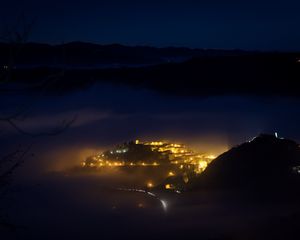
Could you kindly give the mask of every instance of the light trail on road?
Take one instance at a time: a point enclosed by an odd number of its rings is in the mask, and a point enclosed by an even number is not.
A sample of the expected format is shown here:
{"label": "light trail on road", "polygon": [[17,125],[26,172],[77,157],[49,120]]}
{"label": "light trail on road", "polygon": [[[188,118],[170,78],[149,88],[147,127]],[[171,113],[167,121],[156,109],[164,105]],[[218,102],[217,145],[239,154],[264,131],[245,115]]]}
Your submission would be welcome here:
{"label": "light trail on road", "polygon": [[155,193],[141,189],[127,188],[117,188],[117,190],[122,191],[133,192],[137,192],[146,194],[154,198],[159,201],[162,207],[165,212],[167,211],[167,206],[168,208],[167,202],[164,200],[159,198]]}

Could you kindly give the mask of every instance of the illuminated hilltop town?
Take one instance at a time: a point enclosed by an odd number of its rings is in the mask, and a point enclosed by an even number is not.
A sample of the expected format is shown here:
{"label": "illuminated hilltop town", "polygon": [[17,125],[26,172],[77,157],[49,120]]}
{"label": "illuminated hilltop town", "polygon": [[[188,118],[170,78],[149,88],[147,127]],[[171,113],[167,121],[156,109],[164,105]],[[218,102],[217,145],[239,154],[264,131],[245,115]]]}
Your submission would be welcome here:
{"label": "illuminated hilltop town", "polygon": [[[93,156],[88,157],[82,164],[82,167],[89,169],[100,169],[104,170],[108,168],[147,168],[145,167],[160,169],[164,169],[165,173],[165,178],[179,176],[183,177],[184,182],[187,182],[191,174],[197,175],[204,171],[208,164],[216,157],[213,155],[198,154],[188,148],[183,144],[172,143],[163,141],[142,142],[138,140],[133,141],[118,145],[115,148]],[[172,189],[172,184],[165,184],[165,189]],[[149,182],[147,187],[152,187],[153,183]]]}

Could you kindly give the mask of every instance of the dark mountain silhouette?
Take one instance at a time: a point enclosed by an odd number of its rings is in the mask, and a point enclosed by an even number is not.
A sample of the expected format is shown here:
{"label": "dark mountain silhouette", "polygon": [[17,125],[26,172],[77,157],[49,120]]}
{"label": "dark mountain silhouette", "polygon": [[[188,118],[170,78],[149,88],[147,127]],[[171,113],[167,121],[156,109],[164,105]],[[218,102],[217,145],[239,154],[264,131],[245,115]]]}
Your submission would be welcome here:
{"label": "dark mountain silhouette", "polygon": [[[180,62],[194,57],[213,56],[227,56],[253,53],[239,50],[225,50],[203,49],[194,49],[179,47],[172,47],[160,48],[145,46],[126,46],[118,44],[103,45],[83,42],[71,42],[66,44],[54,45],[35,43],[29,43],[12,46],[17,50],[17,54],[15,56],[15,64],[22,67],[31,65],[36,66],[51,66],[53,67],[63,65],[71,67],[100,67],[101,64],[107,65],[107,67],[113,67],[108,65],[116,64],[125,65],[131,65],[156,64],[170,62]],[[0,43],[0,64],[5,64],[9,58],[11,44]]]}
{"label": "dark mountain silhouette", "polygon": [[297,62],[295,56],[287,54],[270,54],[243,55],[235,56],[222,56],[195,58],[182,63],[172,63],[146,67],[145,68],[109,70],[102,72],[102,79],[109,79],[111,81],[149,88],[166,93],[180,95],[192,95],[197,96],[228,94],[246,94],[269,95],[298,95],[297,86],[300,75],[300,63]]}
{"label": "dark mountain silhouette", "polygon": [[[18,82],[37,85],[41,80],[54,75],[59,77],[47,89],[57,91],[67,91],[88,86],[96,82],[104,82],[154,90],[165,94],[195,96],[204,96],[234,94],[244,95],[277,96],[294,96],[299,97],[298,82],[300,75],[300,53],[283,53],[267,52],[263,53],[234,50],[211,50],[179,48],[129,47],[115,44],[106,46],[86,43],[75,42],[62,45],[28,44],[15,47],[16,55],[15,63],[16,67],[12,69],[11,79]],[[0,44],[0,63],[4,64],[9,58],[9,48],[7,44]],[[1,67],[0,72],[6,69]]]}
{"label": "dark mountain silhouette", "polygon": [[300,148],[298,144],[291,140],[283,139],[270,135],[262,134],[250,141],[242,144],[222,154],[212,162],[204,172],[191,183],[191,188],[236,188],[240,189],[244,188],[265,189],[285,189],[283,188],[296,189],[299,187],[300,174],[297,172],[297,168],[300,164]]}

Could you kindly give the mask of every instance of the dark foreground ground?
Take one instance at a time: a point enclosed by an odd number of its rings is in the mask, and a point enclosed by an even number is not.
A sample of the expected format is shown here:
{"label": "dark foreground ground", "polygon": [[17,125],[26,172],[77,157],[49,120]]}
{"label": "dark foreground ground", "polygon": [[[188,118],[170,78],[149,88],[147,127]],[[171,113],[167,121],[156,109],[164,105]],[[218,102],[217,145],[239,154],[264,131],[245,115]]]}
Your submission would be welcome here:
{"label": "dark foreground ground", "polygon": [[[57,174],[51,174],[38,181],[24,181],[20,183],[16,183],[1,204],[1,211],[6,213],[5,220],[13,224],[1,228],[1,239],[298,239],[298,231],[300,224],[300,207],[298,202],[291,199],[272,197],[268,198],[256,196],[248,192],[216,191],[202,191],[178,194],[172,193],[157,193],[158,199],[144,193],[121,191],[116,189],[118,182],[106,177],[61,175]],[[168,204],[164,209],[159,199],[163,200]]]}

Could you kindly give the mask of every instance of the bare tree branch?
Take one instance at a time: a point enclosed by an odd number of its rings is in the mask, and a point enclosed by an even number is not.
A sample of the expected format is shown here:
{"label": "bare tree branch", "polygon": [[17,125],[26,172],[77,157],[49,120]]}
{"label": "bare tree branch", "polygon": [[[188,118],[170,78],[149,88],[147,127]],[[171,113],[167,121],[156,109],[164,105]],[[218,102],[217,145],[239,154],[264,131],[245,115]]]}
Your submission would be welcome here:
{"label": "bare tree branch", "polygon": [[[0,117],[0,122],[4,122],[11,126],[14,129],[21,134],[23,134],[34,137],[43,136],[49,136],[58,135],[69,127],[75,122],[76,116],[69,120],[63,120],[62,124],[57,127],[51,131],[45,131],[38,133],[32,133],[25,130],[20,127],[16,122],[24,113],[24,112],[29,110],[31,106],[35,103],[37,99],[44,95],[47,90],[54,84],[58,82],[65,74],[65,70],[63,69],[56,73],[52,74],[37,82],[35,86],[31,86],[31,90],[35,91],[34,90],[38,89],[38,94],[34,95],[35,97],[29,100],[26,104],[22,103],[15,111],[7,116]],[[21,14],[18,18],[15,25],[8,27],[7,25],[3,32],[1,39],[6,42],[9,43],[10,51],[7,69],[0,80],[0,83],[3,87],[7,83],[11,82],[11,73],[12,73],[16,55],[18,51],[16,49],[27,41],[30,33],[35,22],[34,20],[30,21],[26,19],[24,14]],[[17,89],[26,93],[26,92],[30,91],[30,89]],[[10,91],[14,91],[16,89],[5,89],[1,88],[0,90]]]}
{"label": "bare tree branch", "polygon": [[24,158],[30,150],[32,146],[32,145],[33,144],[29,145],[26,149],[22,151],[18,150],[18,153],[20,153],[20,155],[16,160],[11,167],[10,167],[0,175],[0,183],[6,180],[7,177],[11,175],[16,168],[20,166],[23,162]]}
{"label": "bare tree branch", "polygon": [[[16,59],[25,43],[27,42],[33,27],[35,20],[28,21],[23,13],[18,18],[14,25],[6,25],[2,32],[0,35],[0,41],[7,43],[9,52],[6,66],[2,69],[0,69],[0,93],[6,94],[9,93],[17,95],[32,92],[36,92],[24,101],[19,101],[16,106],[5,105],[5,109],[1,110],[0,123],[6,124],[16,131],[17,133],[32,137],[55,136],[67,130],[76,120],[76,116],[74,116],[70,119],[63,119],[62,122],[52,129],[45,131],[45,130],[35,133],[23,129],[20,125],[18,121],[24,121],[27,114],[32,107],[46,92],[49,88],[55,84],[64,76],[65,72],[64,68],[55,73],[45,77],[29,88],[21,86],[16,87],[16,86],[13,82],[12,75],[15,68]],[[14,172],[24,161],[32,146],[32,144],[25,149],[18,148],[18,149],[0,158],[0,198],[7,194],[10,178]],[[0,215],[0,227],[15,230],[17,226],[4,219],[2,212]]]}
{"label": "bare tree branch", "polygon": [[75,115],[72,119],[68,120],[63,120],[62,124],[58,126],[51,131],[47,131],[36,133],[34,133],[24,130],[15,123],[12,119],[8,119],[6,120],[8,124],[18,132],[22,134],[27,135],[33,137],[50,136],[54,136],[59,134],[63,132],[69,128],[75,121],[76,120],[76,116]]}

